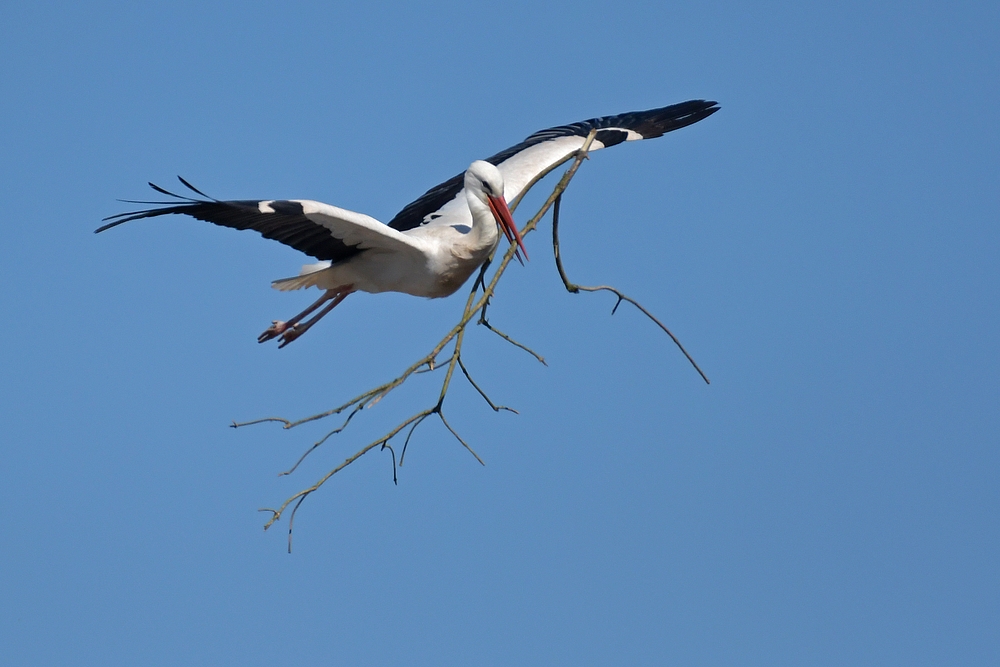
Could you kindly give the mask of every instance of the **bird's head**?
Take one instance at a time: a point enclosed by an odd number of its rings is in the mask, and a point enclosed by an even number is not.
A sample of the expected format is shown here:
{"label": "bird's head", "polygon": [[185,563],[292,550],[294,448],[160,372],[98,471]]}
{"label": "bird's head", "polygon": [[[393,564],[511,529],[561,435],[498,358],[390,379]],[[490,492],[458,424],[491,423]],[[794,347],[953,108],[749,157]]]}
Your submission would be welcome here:
{"label": "bird's head", "polygon": [[[465,187],[467,192],[484,204],[488,206],[497,224],[511,244],[516,244],[527,260],[528,255],[517,227],[513,220],[511,213],[504,198],[504,183],[502,175],[495,165],[480,160],[472,163],[465,174]],[[515,256],[523,263],[519,253],[515,249]]]}

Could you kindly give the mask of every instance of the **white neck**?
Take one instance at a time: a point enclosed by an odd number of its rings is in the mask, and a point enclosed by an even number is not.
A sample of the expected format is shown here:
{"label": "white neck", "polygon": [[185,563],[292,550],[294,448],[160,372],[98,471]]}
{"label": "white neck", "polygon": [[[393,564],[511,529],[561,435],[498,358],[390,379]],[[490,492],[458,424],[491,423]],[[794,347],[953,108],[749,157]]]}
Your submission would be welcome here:
{"label": "white neck", "polygon": [[472,229],[470,233],[470,244],[480,248],[492,247],[496,245],[499,239],[499,233],[498,224],[489,206],[480,199],[478,195],[466,187],[466,195],[472,219]]}

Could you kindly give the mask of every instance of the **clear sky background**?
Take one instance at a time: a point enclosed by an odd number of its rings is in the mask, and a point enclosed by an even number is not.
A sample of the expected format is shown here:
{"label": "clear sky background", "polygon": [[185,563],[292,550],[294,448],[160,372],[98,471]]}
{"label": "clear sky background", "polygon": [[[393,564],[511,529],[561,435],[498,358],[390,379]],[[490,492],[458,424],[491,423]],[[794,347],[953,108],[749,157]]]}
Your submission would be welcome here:
{"label": "clear sky background", "polygon": [[[0,22],[0,300],[2,304],[0,650],[9,665],[721,665],[996,665],[1000,660],[999,428],[1000,10],[996,3],[708,3],[437,3],[432,7],[367,3],[14,3]],[[662,333],[627,306],[611,317],[612,296],[565,294],[553,266],[548,220],[527,241],[532,261],[507,271],[492,311],[493,323],[545,355],[548,368],[479,327],[469,333],[465,359],[491,397],[522,412],[494,414],[461,379],[447,402],[451,421],[488,463],[483,468],[436,422],[415,434],[395,486],[389,454],[372,452],[307,500],[297,518],[294,553],[286,554],[287,522],[263,533],[259,507],[274,506],[435,396],[438,380],[425,377],[360,417],[291,476],[278,477],[332,422],[283,431],[273,424],[233,431],[230,420],[313,414],[394,376],[430,348],[461,314],[463,296],[432,302],[398,295],[356,295],[286,350],[255,342],[271,319],[290,317],[317,295],[275,293],[268,281],[294,274],[307,258],[272,241],[180,217],[136,222],[95,237],[101,218],[128,209],[115,198],[148,199],[147,179],[171,187],[177,173],[219,198],[313,198],[387,219],[429,187],[543,127],[696,98],[719,100],[719,114],[664,138],[596,152],[567,192],[561,224],[566,268],[579,283],[612,283],[639,299],[673,328],[714,382],[707,387]]]}

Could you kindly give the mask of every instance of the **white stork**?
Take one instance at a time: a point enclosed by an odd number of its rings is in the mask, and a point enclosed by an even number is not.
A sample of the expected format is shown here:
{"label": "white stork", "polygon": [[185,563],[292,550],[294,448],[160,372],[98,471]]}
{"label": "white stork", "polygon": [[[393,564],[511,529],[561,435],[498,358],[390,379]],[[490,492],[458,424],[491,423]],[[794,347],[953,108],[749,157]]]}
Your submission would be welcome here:
{"label": "white stork", "polygon": [[[257,338],[260,343],[281,336],[280,348],[295,340],[352,292],[398,292],[432,298],[451,296],[491,254],[498,243],[500,231],[528,257],[507,205],[538,177],[545,174],[581,147],[591,130],[598,130],[589,150],[593,151],[627,141],[654,138],[699,121],[720,109],[715,101],[694,100],[661,108],[593,119],[536,132],[520,143],[482,161],[476,161],[464,172],[427,191],[424,195],[406,206],[387,225],[369,216],[310,200],[214,200],[180,178],[182,184],[203,199],[177,195],[151,183],[150,188],[184,202],[133,202],[163,206],[110,216],[96,234],[128,221],[177,213],[240,230],[251,229],[321,260],[316,264],[304,265],[299,276],[275,281],[272,286],[283,291],[316,286],[326,291],[316,302],[287,322],[276,321]],[[321,310],[307,321],[302,321],[322,306]]]}

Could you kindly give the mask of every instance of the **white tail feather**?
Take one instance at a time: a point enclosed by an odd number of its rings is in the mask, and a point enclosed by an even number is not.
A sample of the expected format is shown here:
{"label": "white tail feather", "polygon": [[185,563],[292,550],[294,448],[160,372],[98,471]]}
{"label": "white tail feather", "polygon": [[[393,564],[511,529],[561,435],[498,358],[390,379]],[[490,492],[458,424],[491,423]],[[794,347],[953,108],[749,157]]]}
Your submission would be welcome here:
{"label": "white tail feather", "polygon": [[303,265],[300,271],[300,276],[304,276],[313,273],[324,270],[332,265],[331,261],[327,260],[316,263]]}
{"label": "white tail feather", "polygon": [[299,276],[276,280],[272,282],[272,287],[280,291],[289,291],[316,286],[320,279],[319,274],[331,266],[331,261],[322,261],[317,263],[304,265],[302,267]]}
{"label": "white tail feather", "polygon": [[272,287],[280,291],[290,291],[309,287],[316,284],[315,276],[298,276],[277,280],[272,282]]}

